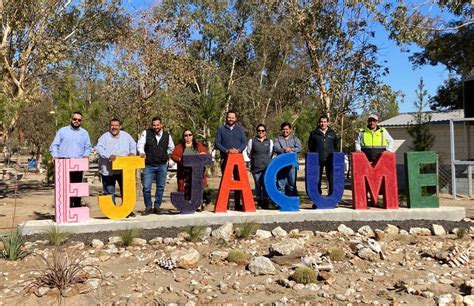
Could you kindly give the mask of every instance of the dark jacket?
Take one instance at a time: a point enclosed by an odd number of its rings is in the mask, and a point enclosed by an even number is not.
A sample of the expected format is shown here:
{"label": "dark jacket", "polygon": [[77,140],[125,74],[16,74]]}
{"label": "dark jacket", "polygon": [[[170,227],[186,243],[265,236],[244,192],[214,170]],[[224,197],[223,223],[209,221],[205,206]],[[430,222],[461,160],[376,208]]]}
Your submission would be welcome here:
{"label": "dark jacket", "polygon": [[324,135],[320,128],[316,128],[316,129],[312,131],[309,137],[308,144],[308,152],[315,152],[319,154],[319,160],[320,164],[326,162],[331,153],[337,152],[338,148],[338,139],[336,133],[330,127]]}
{"label": "dark jacket", "polygon": [[245,150],[247,143],[245,133],[241,126],[236,123],[231,130],[227,124],[219,127],[215,140],[215,147],[220,151],[222,160],[227,158],[227,150],[234,148],[238,149],[241,153]]}
{"label": "dark jacket", "polygon": [[168,155],[167,151],[169,142],[169,134],[163,130],[159,143],[157,143],[156,137],[154,132],[152,129],[148,129],[146,135],[146,141],[144,149],[146,155],[145,164],[155,166],[166,164],[168,161]]}

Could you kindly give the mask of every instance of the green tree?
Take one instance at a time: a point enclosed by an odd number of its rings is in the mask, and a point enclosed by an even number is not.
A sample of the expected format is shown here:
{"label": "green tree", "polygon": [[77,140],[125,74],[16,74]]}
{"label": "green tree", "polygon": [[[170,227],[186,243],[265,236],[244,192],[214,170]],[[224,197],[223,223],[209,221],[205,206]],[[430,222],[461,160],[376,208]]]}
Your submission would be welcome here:
{"label": "green tree", "polygon": [[416,93],[417,99],[414,103],[417,111],[413,116],[413,120],[410,125],[407,129],[409,134],[413,140],[413,146],[410,148],[416,151],[429,151],[433,145],[435,137],[430,131],[431,114],[424,111],[424,110],[428,105],[426,98],[428,94],[424,86],[423,78],[422,80],[421,78]]}

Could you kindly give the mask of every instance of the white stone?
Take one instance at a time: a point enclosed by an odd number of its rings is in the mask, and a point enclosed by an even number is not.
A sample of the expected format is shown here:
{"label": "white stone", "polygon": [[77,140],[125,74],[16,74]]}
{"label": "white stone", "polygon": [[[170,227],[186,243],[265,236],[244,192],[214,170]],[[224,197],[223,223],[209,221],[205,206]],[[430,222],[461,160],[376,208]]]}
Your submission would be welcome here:
{"label": "white stone", "polygon": [[122,238],[118,236],[112,236],[114,237],[109,237],[109,243],[112,244],[122,243]]}
{"label": "white stone", "polygon": [[433,223],[432,228],[433,235],[438,236],[446,235],[446,231],[443,226],[436,224],[434,224]]}
{"label": "white stone", "polygon": [[255,237],[259,239],[267,239],[272,237],[272,233],[269,231],[258,229],[255,234]]}
{"label": "white stone", "polygon": [[288,236],[288,233],[283,229],[279,226],[277,227],[272,230],[272,234],[276,237],[284,237]]}
{"label": "white stone", "polygon": [[50,288],[49,287],[41,286],[43,287],[39,287],[37,291],[39,297],[46,295],[50,290]]}
{"label": "white stone", "polygon": [[468,295],[463,297],[463,303],[468,306],[474,306],[474,295]]}
{"label": "white stone", "polygon": [[216,262],[221,261],[227,258],[229,252],[225,251],[218,250],[214,251],[209,254],[209,258],[212,262]]}
{"label": "white stone", "polygon": [[288,239],[271,245],[269,249],[270,253],[274,254],[275,255],[289,255],[294,252],[302,250],[304,247],[305,243],[303,239]]}
{"label": "white stone", "polygon": [[365,259],[371,261],[376,261],[381,257],[379,257],[380,255],[374,252],[369,248],[366,247],[360,248],[357,253],[357,254],[360,258]]}
{"label": "white stone", "polygon": [[227,222],[215,230],[211,232],[212,237],[213,237],[217,239],[222,239],[226,241],[228,241],[230,240],[233,233],[233,225],[231,222]]}
{"label": "white stone", "polygon": [[427,229],[429,228],[424,228],[414,227],[412,229],[411,227],[409,231],[410,235],[419,236],[431,236],[431,230]]}
{"label": "white stone", "polygon": [[174,251],[170,254],[171,259],[175,261],[178,267],[185,268],[190,268],[195,267],[198,262],[200,258],[200,254],[197,250],[193,248],[188,248],[190,249],[182,249]]}
{"label": "white stone", "polygon": [[346,224],[340,224],[338,227],[338,231],[343,234],[346,235],[353,235],[355,234],[354,230],[353,230],[345,225]]}
{"label": "white stone", "polygon": [[409,236],[410,234],[409,235],[408,231],[401,229],[399,232],[399,234],[405,236]]}
{"label": "white stone", "polygon": [[445,294],[437,297],[438,306],[439,305],[447,305],[453,302],[453,298],[451,294]]}
{"label": "white stone", "polygon": [[90,290],[94,290],[98,288],[99,286],[99,280],[97,279],[90,279],[88,280],[87,281],[87,285],[92,289]]}
{"label": "white stone", "polygon": [[399,232],[399,228],[396,226],[389,224],[388,224],[386,228],[384,230],[385,233],[391,235],[397,235]]}
{"label": "white stone", "polygon": [[358,229],[358,233],[361,235],[368,237],[375,237],[375,234],[369,225],[365,225]]}
{"label": "white stone", "polygon": [[104,243],[101,240],[97,239],[93,239],[91,242],[91,246],[95,249],[102,249],[104,247]]}
{"label": "white stone", "polygon": [[261,275],[274,274],[276,273],[276,269],[273,264],[269,258],[262,256],[258,256],[260,257],[255,257],[251,259],[248,265],[248,267],[249,271],[257,275]]}
{"label": "white stone", "polygon": [[133,238],[132,243],[133,246],[145,246],[147,243],[146,239],[138,238]]}
{"label": "white stone", "polygon": [[163,238],[161,237],[157,237],[152,239],[148,242],[152,245],[160,244],[163,243]]}

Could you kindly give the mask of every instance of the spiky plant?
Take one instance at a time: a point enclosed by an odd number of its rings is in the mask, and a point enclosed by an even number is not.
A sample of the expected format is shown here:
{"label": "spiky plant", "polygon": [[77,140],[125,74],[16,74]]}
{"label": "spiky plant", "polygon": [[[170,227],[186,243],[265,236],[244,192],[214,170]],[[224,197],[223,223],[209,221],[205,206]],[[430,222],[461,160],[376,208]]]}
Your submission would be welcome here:
{"label": "spiky plant", "polygon": [[227,257],[227,261],[235,263],[239,263],[248,259],[248,257],[246,253],[239,249],[234,249],[229,252]]}
{"label": "spiky plant", "polygon": [[58,246],[62,245],[69,237],[70,233],[62,231],[58,226],[52,225],[46,232],[46,234],[51,245]]}
{"label": "spiky plant", "polygon": [[192,242],[201,240],[205,231],[206,227],[203,225],[195,225],[197,226],[192,226],[188,227],[186,231],[188,235],[186,238],[188,241],[192,241]]}
{"label": "spiky plant", "polygon": [[246,239],[248,239],[254,235],[258,228],[259,230],[260,226],[261,225],[255,222],[251,221],[250,222],[246,222],[242,224],[243,225],[237,227],[236,232],[236,234],[237,238]]}
{"label": "spiky plant", "polygon": [[308,267],[298,267],[295,271],[293,275],[292,274],[291,279],[298,283],[303,284],[305,284],[316,283],[317,279],[317,273],[312,268]]}
{"label": "spiky plant", "polygon": [[23,249],[23,248],[26,241],[25,237],[22,232],[22,228],[17,228],[16,230],[5,236],[1,237],[1,240],[3,244],[3,250],[1,250],[1,257],[7,260],[11,261],[15,261],[23,258],[29,254]]}
{"label": "spiky plant", "polygon": [[342,261],[345,257],[345,252],[343,248],[339,247],[331,247],[327,252],[327,253],[329,257],[332,261]]}
{"label": "spiky plant", "polygon": [[120,245],[121,246],[127,247],[131,245],[133,241],[134,238],[138,238],[140,234],[141,233],[139,229],[138,229],[132,228],[134,229],[126,229],[119,232],[119,237],[121,238]]}

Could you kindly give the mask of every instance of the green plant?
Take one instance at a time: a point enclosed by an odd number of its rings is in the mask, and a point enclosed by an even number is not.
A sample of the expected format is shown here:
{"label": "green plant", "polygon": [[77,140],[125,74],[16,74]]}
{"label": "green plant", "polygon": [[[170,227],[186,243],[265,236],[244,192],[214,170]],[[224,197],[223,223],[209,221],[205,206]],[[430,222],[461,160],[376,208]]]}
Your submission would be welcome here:
{"label": "green plant", "polygon": [[332,247],[327,251],[329,258],[333,261],[342,261],[345,257],[345,251],[340,247]]}
{"label": "green plant", "polygon": [[8,236],[0,237],[3,244],[3,248],[4,248],[1,252],[1,257],[7,260],[14,261],[21,259],[29,254],[23,250],[24,245],[26,241],[25,237],[22,233],[22,229],[17,228],[17,230],[7,235]]}
{"label": "green plant", "polygon": [[291,277],[291,279],[298,283],[304,284],[315,283],[316,283],[317,279],[317,274],[312,268],[308,267],[300,267],[296,269],[294,273]]}
{"label": "green plant", "polygon": [[257,230],[261,226],[257,223],[252,221],[248,222],[243,223],[241,226],[240,226],[236,228],[236,234],[237,238],[245,239],[249,239],[252,235],[254,235]]}
{"label": "green plant", "polygon": [[465,235],[467,232],[466,228],[460,227],[462,228],[460,228],[456,231],[456,235],[458,239],[461,239],[465,237]]}
{"label": "green plant", "polygon": [[186,239],[189,241],[196,241],[201,240],[204,232],[206,228],[204,225],[195,225],[197,226],[192,226],[188,228],[187,227],[186,233],[187,231],[188,236]]}
{"label": "green plant", "polygon": [[227,261],[235,263],[239,263],[243,261],[248,259],[248,256],[243,251],[239,249],[234,249],[236,250],[232,250],[228,253],[227,260]]}
{"label": "green plant", "polygon": [[41,287],[58,288],[62,297],[66,289],[76,284],[85,283],[90,277],[90,273],[86,271],[86,267],[91,268],[99,273],[99,277],[102,278],[102,274],[100,270],[97,266],[89,264],[83,264],[84,257],[78,257],[74,251],[70,252],[58,248],[53,250],[52,255],[47,258],[44,255],[40,254],[39,255],[45,267],[40,273],[26,288],[27,292],[33,292]]}
{"label": "green plant", "polygon": [[53,225],[46,232],[46,234],[51,245],[58,246],[62,245],[69,237],[70,233],[66,232],[64,232],[59,228],[57,226]]}
{"label": "green plant", "polygon": [[138,237],[140,234],[140,230],[138,229],[126,229],[119,232],[119,236],[121,239],[120,246],[124,246],[126,247],[131,245],[133,241],[133,239]]}

